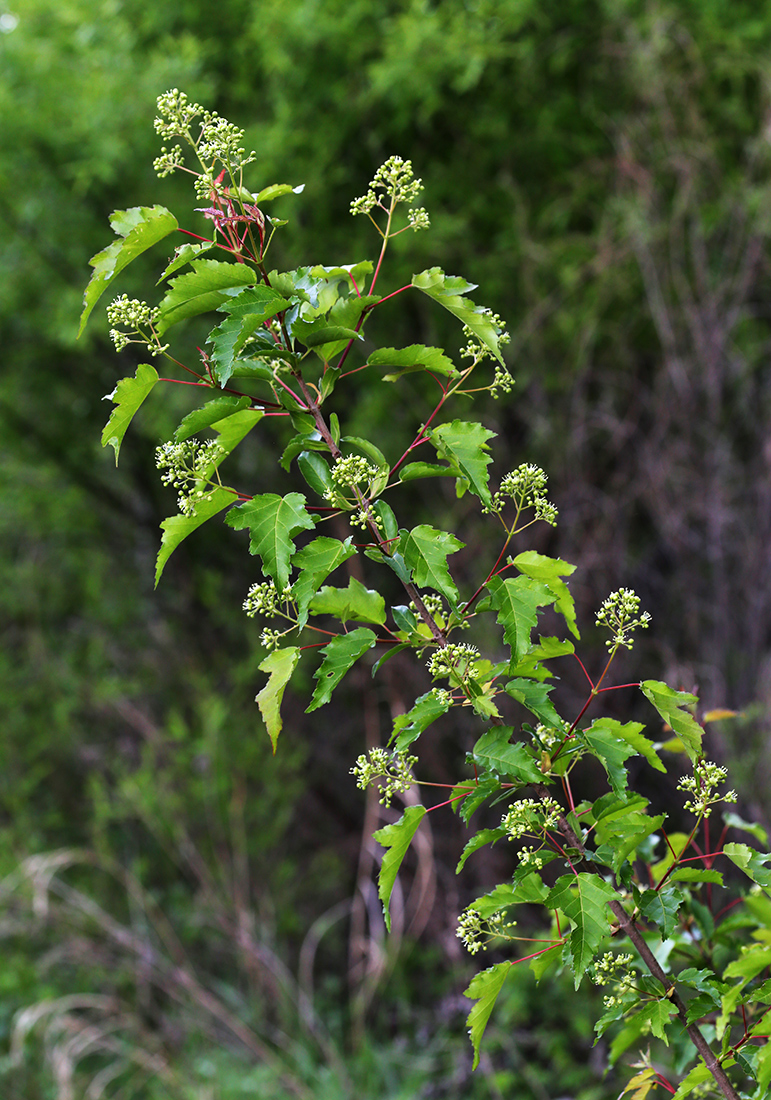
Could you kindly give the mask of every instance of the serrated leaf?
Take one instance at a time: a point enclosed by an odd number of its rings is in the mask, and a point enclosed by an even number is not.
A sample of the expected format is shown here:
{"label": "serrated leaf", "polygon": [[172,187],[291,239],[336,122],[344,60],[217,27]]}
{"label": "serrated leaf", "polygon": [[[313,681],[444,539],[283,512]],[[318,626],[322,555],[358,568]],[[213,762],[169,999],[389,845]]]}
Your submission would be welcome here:
{"label": "serrated leaf", "polygon": [[465,422],[456,419],[431,431],[429,437],[431,442],[437,450],[438,455],[460,471],[464,480],[473,492],[488,506],[491,502],[491,495],[488,486],[489,475],[487,467],[492,461],[487,444],[488,440],[495,438],[496,434],[477,422]]}
{"label": "serrated leaf", "polygon": [[578,989],[585,970],[592,961],[596,950],[609,932],[608,926],[610,913],[606,904],[617,897],[615,890],[597,875],[582,873],[576,875],[565,875],[559,878],[544,901],[550,909],[559,909],[576,925],[567,941],[573,964],[575,989]]}
{"label": "serrated leaf", "polygon": [[157,205],[152,207],[136,207],[123,211],[116,211],[111,215],[110,224],[119,238],[88,261],[94,270],[84,293],[84,307],[81,315],[78,336],[82,334],[91,312],[102,294],[126,266],[144,252],[178,228],[178,221],[166,208]]}
{"label": "serrated leaf", "polygon": [[701,754],[702,728],[685,708],[696,704],[698,700],[695,695],[685,692],[675,691],[662,682],[650,680],[640,683],[641,689],[663,719],[671,728],[680,740],[690,759],[695,762]]}
{"label": "serrated leaf", "polygon": [[429,371],[447,376],[458,372],[452,361],[441,348],[431,347],[420,344],[414,344],[401,349],[383,348],[377,350],[369,357],[367,365],[378,367],[385,366],[398,368],[396,371],[383,375],[382,381],[394,382],[405,374],[420,371]]}
{"label": "serrated leaf", "polygon": [[[600,845],[608,848],[607,861],[614,871],[618,872],[629,855],[639,847],[645,839],[660,828],[666,818],[665,814],[650,818],[642,809],[648,804],[645,799],[632,797],[628,800],[620,798],[610,802],[598,817],[595,828],[595,834]],[[601,847],[597,855],[606,855]],[[607,798],[613,799],[614,795],[608,795]]]}
{"label": "serrated leaf", "polygon": [[602,718],[593,723],[593,728],[598,727],[606,728],[616,737],[625,742],[636,752],[643,756],[654,769],[660,772],[666,772],[666,768],[658,756],[652,742],[640,733],[645,728],[641,723],[631,722],[622,723],[614,719]]}
{"label": "serrated leaf", "polygon": [[554,592],[544,583],[525,576],[504,579],[494,575],[487,583],[487,587],[493,608],[498,612],[497,621],[504,629],[504,640],[511,647],[513,660],[520,661],[527,653],[531,644],[531,633],[538,621],[538,609],[555,603]]}
{"label": "serrated leaf", "polygon": [[714,870],[701,869],[691,867],[687,868],[681,867],[672,872],[668,881],[675,882],[689,882],[708,883],[723,886],[723,877],[721,873]]}
{"label": "serrated leaf", "polygon": [[311,276],[330,280],[344,278],[348,279],[353,289],[359,288],[367,275],[372,273],[374,266],[372,260],[364,260],[353,264],[332,266],[316,265],[310,269]]}
{"label": "serrated leaf", "polygon": [[414,462],[406,465],[399,470],[399,475],[400,481],[405,482],[422,478],[433,477],[457,477],[458,471],[451,467],[423,462]]}
{"label": "serrated leaf", "polygon": [[121,380],[108,398],[116,403],[116,407],[112,411],[101,437],[101,446],[111,445],[114,449],[116,466],[118,465],[119,451],[126,432],[135,414],[159,380],[159,376],[152,366],[141,364],[137,368],[133,378],[128,377]]}
{"label": "serrated leaf", "polygon": [[666,1027],[677,1013],[677,1007],[667,998],[650,1001],[637,1013],[631,1019],[639,1019],[650,1026],[650,1030],[655,1037],[661,1039],[668,1046],[669,1041],[666,1031]]}
{"label": "serrated leaf", "polygon": [[290,556],[295,552],[295,545],[291,538],[302,530],[314,529],[314,520],[305,509],[305,496],[298,493],[291,493],[282,498],[276,494],[259,495],[232,510],[225,521],[236,530],[248,529],[250,534],[250,553],[259,555],[262,561],[263,574],[272,579],[279,593],[283,592],[288,586]]}
{"label": "serrated leaf", "polygon": [[291,328],[291,335],[305,346],[311,348],[337,341],[363,340],[363,335],[352,328],[345,326],[329,324],[325,317],[318,317],[309,321],[299,318],[294,321]]}
{"label": "serrated leaf", "polygon": [[236,360],[248,340],[266,321],[290,306],[290,302],[268,286],[260,284],[253,287],[247,287],[217,307],[217,312],[227,312],[228,316],[207,338],[206,342],[213,345],[212,358],[215,364],[215,375],[221,387],[225,386],[232,375]]}
{"label": "serrated leaf", "polygon": [[383,858],[378,879],[379,897],[381,901],[387,930],[391,929],[390,910],[390,900],[397,874],[413,838],[426,812],[424,806],[408,806],[399,820],[373,833],[373,838],[384,847],[388,849]]}
{"label": "serrated leaf", "polygon": [[747,832],[762,844],[766,845],[768,841],[767,832],[760,824],[753,822],[745,822],[739,815],[732,811],[722,810],[723,821],[726,826],[735,828]]}
{"label": "serrated leaf", "polygon": [[477,287],[456,276],[448,276],[437,266],[413,276],[412,285],[426,294],[456,316],[490,350],[499,362],[503,364],[498,335],[483,307],[477,307],[473,301],[464,296],[467,291],[473,290]]}
{"label": "serrated leaf", "polygon": [[745,979],[742,985],[758,976],[767,966],[771,965],[771,945],[758,943],[746,946],[740,957],[734,960],[726,966],[723,976],[728,979],[737,977]]}
{"label": "serrated leaf", "polygon": [[248,396],[240,397],[224,396],[210,401],[186,415],[176,430],[173,437],[177,444],[185,441],[206,428],[234,413],[247,408],[251,404],[251,400]]}
{"label": "serrated leaf", "polygon": [[506,692],[524,706],[544,724],[548,726],[561,726],[561,720],[548,697],[554,686],[528,679],[518,678],[507,683],[505,687]]}
{"label": "serrated leaf", "polygon": [[309,606],[312,598],[327,577],[341,564],[349,558],[356,555],[356,550],[352,545],[352,537],[347,538],[345,542],[324,536],[319,536],[293,556],[293,565],[300,570],[300,574],[292,586],[292,593],[297,605],[298,613],[298,626],[301,630],[307,622]]}
{"label": "serrated leaf", "polygon": [[[500,781],[495,777],[488,775],[477,781],[467,781],[456,786],[451,793],[453,807],[457,807],[460,816],[467,825],[472,815],[487,799],[499,794],[501,790]],[[461,798],[462,792],[469,792]]]}
{"label": "serrated leaf", "polygon": [[166,563],[173,552],[184,539],[209,519],[233,503],[237,498],[233,491],[218,487],[197,500],[191,515],[176,515],[165,520],[160,524],[163,531],[162,540],[156,563],[155,580],[155,587],[157,587]]}
{"label": "serrated leaf", "polygon": [[495,829],[483,829],[468,841],[464,847],[459,861],[456,868],[456,874],[460,873],[469,857],[476,851],[489,844],[493,844],[498,840],[507,835],[506,830],[500,827]]}
{"label": "serrated leaf", "polygon": [[476,764],[497,776],[516,781],[524,785],[531,783],[538,784],[544,781],[543,774],[523,743],[511,743],[509,739],[513,732],[512,727],[496,726],[481,737],[474,746],[472,754]]}
{"label": "serrated leaf", "polygon": [[683,896],[682,892],[673,887],[667,886],[660,890],[647,889],[642,894],[638,904],[641,912],[646,920],[656,925],[660,931],[663,939],[668,938],[677,926],[679,908],[683,901]]}
{"label": "serrated leaf", "polygon": [[192,244],[186,243],[178,247],[169,263],[157,280],[156,285],[160,284],[166,278],[204,253],[209,251],[216,245],[212,240],[198,244]]}
{"label": "serrated leaf", "polygon": [[289,647],[271,652],[258,666],[260,671],[271,674],[268,683],[256,696],[256,701],[270,737],[274,755],[276,751],[278,738],[282,728],[280,708],[285,689],[296,667],[301,655],[299,647]]}
{"label": "serrated leaf", "polygon": [[698,1088],[706,1082],[710,1082],[713,1080],[711,1072],[703,1062],[701,1062],[690,1070],[686,1077],[681,1081],[679,1086],[671,1100],[683,1100],[686,1096],[690,1095]]}
{"label": "serrated leaf", "polygon": [[725,843],[723,847],[723,853],[751,879],[763,888],[771,887],[771,867],[765,866],[771,859],[771,855],[758,852],[746,845],[734,843]]}
{"label": "serrated leaf", "polygon": [[458,551],[465,545],[452,534],[427,525],[420,525],[407,532],[402,532],[399,548],[406,565],[411,571],[416,584],[429,587],[445,596],[452,607],[457,607],[458,590],[449,572],[446,560],[449,555]]}
{"label": "serrated leaf", "polygon": [[219,456],[206,468],[205,475],[210,477],[214,469],[218,468],[224,460],[262,419],[265,412],[261,409],[246,408],[230,414],[212,424],[211,428],[218,433],[217,443],[221,449]]}
{"label": "serrated leaf", "polygon": [[192,260],[193,270],[174,279],[160,305],[160,316],[156,327],[159,337],[171,326],[191,317],[214,310],[230,297],[239,292],[243,287],[257,284],[259,275],[249,265],[224,262],[210,259]]}
{"label": "serrated leaf", "polygon": [[572,595],[562,577],[571,575],[577,567],[559,559],[554,559],[533,551],[525,551],[513,559],[514,566],[523,574],[546,584],[554,592],[556,610],[562,614],[570,631],[575,637],[581,639],[576,623],[575,605]]}
{"label": "serrated leaf", "polygon": [[653,1069],[648,1068],[643,1070],[630,1079],[619,1098],[629,1095],[629,1100],[646,1100],[652,1089],[656,1088],[658,1083],[657,1076]]}
{"label": "serrated leaf", "polygon": [[617,733],[610,724],[611,720],[597,720],[590,728],[576,735],[584,739],[607,773],[613,790],[618,796],[623,796],[628,784],[628,778],[624,763],[635,751],[626,741],[619,738]]}
{"label": "serrated leaf", "polygon": [[496,1001],[506,978],[511,969],[511,963],[503,962],[477,974],[464,992],[464,996],[477,1002],[468,1015],[466,1022],[474,1052],[472,1069],[476,1069],[479,1063],[480,1045],[488,1022]]}
{"label": "serrated leaf", "polygon": [[396,739],[396,751],[403,752],[419,737],[426,728],[449,710],[450,703],[437,696],[436,692],[430,691],[418,698],[412,708],[404,714],[397,716],[394,721],[392,734],[389,743]]}
{"label": "serrated leaf", "polygon": [[377,643],[377,636],[367,628],[358,628],[348,633],[337,636],[321,650],[324,656],[321,665],[313,675],[318,682],[310,704],[306,709],[306,713],[310,713],[329,702],[333,691],[352,666],[363,654]]}
{"label": "serrated leaf", "polygon": [[326,586],[318,590],[310,604],[310,612],[317,615],[326,614],[334,616],[344,623],[351,621],[368,622],[383,625],[386,619],[385,600],[377,591],[368,589],[355,578],[351,576],[346,589],[336,588]]}

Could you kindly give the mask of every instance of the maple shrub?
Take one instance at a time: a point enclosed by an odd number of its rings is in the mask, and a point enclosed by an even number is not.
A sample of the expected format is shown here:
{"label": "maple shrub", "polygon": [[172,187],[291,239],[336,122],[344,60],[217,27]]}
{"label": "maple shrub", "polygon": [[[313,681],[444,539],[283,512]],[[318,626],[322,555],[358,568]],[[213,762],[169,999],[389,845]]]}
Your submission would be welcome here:
{"label": "maple shrub", "polygon": [[[385,804],[417,783],[415,745],[425,729],[462,705],[481,727],[465,772],[444,798],[469,826],[482,804],[501,804],[500,825],[470,834],[457,871],[481,847],[507,839],[517,860],[512,876],[472,903],[459,918],[458,935],[472,955],[489,948],[511,957],[480,971],[470,983],[468,1024],[476,1066],[485,1027],[512,966],[527,962],[539,980],[554,966],[571,969],[577,989],[585,977],[608,988],[597,1036],[612,1028],[611,1060],[638,1048],[626,1093],[766,1098],[771,1082],[771,1050],[766,1033],[771,997],[771,856],[725,837],[733,829],[766,843],[765,832],[726,808],[737,796],[724,788],[726,770],[704,759],[695,696],[650,679],[636,685],[672,732],[668,743],[654,743],[639,722],[590,716],[613,660],[649,622],[632,590],[610,593],[596,618],[609,632],[607,661],[577,717],[562,718],[550,696],[553,663],[573,656],[580,636],[568,583],[575,567],[532,550],[508,553],[513,539],[533,523],[557,523],[544,471],[526,462],[490,486],[492,432],[476,420],[454,416],[460,395],[509,392],[512,382],[500,350],[508,337],[498,316],[468,298],[474,286],[435,267],[390,294],[378,295],[383,261],[392,237],[428,228],[428,213],[414,204],[421,189],[409,162],[393,156],[376,173],[366,194],[351,204],[351,213],[368,217],[380,241],[378,258],[345,265],[269,270],[272,236],[286,223],[263,212],[270,201],[303,189],[281,183],[247,191],[244,171],[256,158],[242,147],[243,131],[174,90],[159,97],[156,131],[169,141],[154,164],[159,175],[190,172],[199,209],[211,225],[208,238],[180,228],[176,217],[161,205],[116,211],[110,220],[117,239],[92,259],[80,331],[100,297],[132,260],[179,230],[188,236],[161,272],[169,287],[156,307],[121,295],[107,309],[116,348],[138,343],[175,377],[162,377],[149,362],[118,383],[102,441],[118,454],[131,419],[150,394],[180,382],[200,391],[202,402],[155,453],[164,482],[179,489],[179,513],[163,522],[155,584],[175,548],[205,522],[222,513],[228,526],[246,532],[265,579],[250,589],[243,608],[269,621],[263,632],[265,683],[256,698],[275,752],[282,726],[281,699],[301,661],[317,663],[308,713],[323,707],[354,663],[374,653],[373,675],[395,654],[411,651],[437,684],[395,721],[389,744],[360,757],[352,769],[361,788],[377,782]],[[331,405],[348,377],[365,368],[381,375],[384,393],[406,375],[425,371],[436,385],[437,399],[401,456],[386,456],[374,440],[349,435]],[[426,478],[453,478],[459,495],[476,496],[501,552],[473,592],[460,593],[448,561],[463,545],[457,533],[398,519],[390,503],[401,483]],[[362,352],[366,321],[375,310],[396,308],[401,294],[424,294],[459,320],[466,340],[457,364],[442,348],[416,345]],[[223,480],[225,460],[256,430],[270,438],[278,419],[295,433],[275,457],[285,471],[295,464],[309,491],[250,493]],[[656,772],[666,771],[661,753],[691,764],[678,786],[693,822],[689,833],[666,832],[665,821],[631,786],[625,763],[638,754]],[[387,926],[394,879],[427,808],[409,803],[400,819],[374,834],[385,850],[378,882]],[[177,360],[164,342],[175,325],[210,312],[215,323],[194,366]],[[344,588],[329,581],[357,553],[368,559],[367,576],[397,577],[406,602],[388,608],[382,594],[351,577]],[[600,763],[609,789],[594,801],[582,799],[570,782],[577,761],[591,756]],[[514,912],[522,904],[542,906],[548,922],[539,938],[518,936]],[[544,608],[553,608],[564,621],[567,637],[533,637]],[[486,615],[489,655],[462,640],[464,627]],[[652,1036],[673,1048],[665,1073],[647,1050]],[[722,875],[731,863],[750,881],[743,896],[733,882],[728,893]],[[317,531],[333,517],[347,521],[347,538]],[[709,831],[710,813],[722,803],[723,829]],[[515,703],[533,717],[514,728]]]}

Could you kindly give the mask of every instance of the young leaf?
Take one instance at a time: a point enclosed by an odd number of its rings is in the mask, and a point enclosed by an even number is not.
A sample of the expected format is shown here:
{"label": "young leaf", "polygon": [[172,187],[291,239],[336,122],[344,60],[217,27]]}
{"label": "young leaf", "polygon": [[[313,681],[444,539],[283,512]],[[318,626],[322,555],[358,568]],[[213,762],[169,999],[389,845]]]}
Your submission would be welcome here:
{"label": "young leaf", "polygon": [[263,574],[271,578],[280,594],[287,588],[289,575],[289,561],[296,548],[291,538],[302,530],[308,530],[314,528],[314,520],[305,509],[305,496],[298,493],[291,493],[282,498],[276,494],[261,494],[232,510],[225,521],[236,530],[248,529],[250,534],[250,553],[259,555],[262,560]]}
{"label": "young leaf", "polygon": [[373,834],[373,839],[388,849],[383,858],[378,880],[379,895],[383,908],[386,927],[389,932],[391,927],[390,912],[390,899],[397,874],[412,840],[426,812],[424,806],[410,806],[405,809],[403,816],[396,822],[388,825]]}
{"label": "young leaf", "polygon": [[81,315],[78,337],[82,334],[90,314],[101,295],[126,266],[148,249],[178,228],[178,223],[174,215],[162,206],[157,205],[152,207],[137,207],[122,211],[116,211],[111,215],[110,224],[119,239],[91,258],[89,263],[94,269],[84,295],[84,307]]}
{"label": "young leaf", "polygon": [[496,726],[483,735],[475,744],[472,752],[475,763],[484,769],[508,780],[514,780],[524,785],[531,783],[538,784],[543,783],[544,777],[535,761],[523,743],[511,743],[509,739],[514,731],[510,727]]}
{"label": "young leaf", "polygon": [[482,307],[478,307],[469,299],[464,296],[466,292],[476,289],[475,284],[471,284],[456,276],[447,276],[439,267],[435,267],[413,276],[412,285],[419,289],[456,316],[493,354],[502,365],[503,359],[500,351],[498,334],[489,317]]}
{"label": "young leaf", "polygon": [[209,519],[230,505],[237,499],[233,491],[219,487],[204,495],[196,501],[192,515],[176,515],[165,520],[160,524],[163,531],[162,540],[156,563],[155,587],[157,587],[165,565],[172,553],[184,539]]}
{"label": "young leaf", "polygon": [[384,598],[376,591],[368,589],[355,578],[351,576],[346,589],[335,588],[325,586],[319,590],[310,603],[310,612],[316,615],[325,614],[332,615],[344,623],[350,620],[384,625],[386,618]]}
{"label": "young leaf", "polygon": [[488,486],[488,472],[487,467],[492,461],[487,444],[488,439],[495,438],[496,433],[488,430],[478,423],[457,420],[444,424],[430,432],[430,440],[436,449],[439,456],[461,471],[462,479],[486,506],[491,503],[491,495]]}
{"label": "young leaf", "polygon": [[298,607],[298,627],[303,628],[307,622],[309,606],[312,598],[328,575],[346,560],[357,553],[352,544],[352,535],[344,542],[324,536],[318,536],[293,557],[293,565],[300,570],[300,574],[292,586],[292,593]]}
{"label": "young leaf", "polygon": [[429,371],[444,375],[457,374],[456,367],[442,349],[419,344],[415,344],[401,349],[389,348],[382,348],[371,354],[367,362],[367,366],[387,366],[400,368],[394,372],[385,374],[382,380],[388,382],[394,382],[407,373],[418,371]]}
{"label": "young leaf", "polygon": [[276,751],[278,738],[282,728],[280,708],[285,689],[296,667],[301,655],[299,647],[289,647],[271,652],[258,666],[261,671],[271,674],[268,683],[256,696],[256,701],[270,737],[274,755]]}
{"label": "young leaf", "polygon": [[531,631],[536,626],[538,617],[538,608],[555,603],[555,593],[544,583],[524,576],[504,579],[494,575],[487,583],[487,587],[493,608],[498,611],[497,622],[504,627],[504,641],[511,646],[513,660],[518,661],[526,655],[531,644]]}
{"label": "young leaf", "polygon": [[535,580],[541,581],[549,587],[556,597],[555,604],[556,610],[562,614],[570,631],[577,638],[581,638],[576,623],[576,616],[574,600],[566,584],[561,578],[572,574],[576,567],[559,559],[554,559],[533,551],[526,551],[514,557],[514,565],[523,574]]}
{"label": "young leaf", "polygon": [[210,401],[186,415],[176,430],[173,438],[176,443],[182,442],[215,423],[224,419],[233,413],[248,408],[252,400],[248,397],[236,397],[224,396]]}
{"label": "young leaf", "polygon": [[254,286],[258,281],[259,275],[246,264],[229,263],[208,259],[192,261],[193,272],[186,273],[173,280],[161,304],[157,331],[160,336],[171,326],[191,317],[213,310],[246,286]]}
{"label": "young leaf", "polygon": [[493,1008],[511,967],[510,962],[501,962],[477,974],[464,992],[464,996],[477,1002],[471,1010],[466,1021],[474,1052],[472,1069],[476,1069],[479,1063],[480,1045]]}
{"label": "young leaf", "polygon": [[698,699],[688,692],[675,691],[662,682],[650,680],[640,683],[641,689],[663,719],[671,728],[680,740],[691,760],[696,761],[700,755],[703,729],[685,707],[695,705]]}
{"label": "young leaf", "polygon": [[226,385],[232,374],[235,360],[245,346],[246,342],[264,322],[290,306],[290,302],[270,287],[260,284],[243,290],[217,307],[219,312],[226,312],[229,316],[206,338],[213,346],[212,356],[216,366],[216,377],[222,387]]}
{"label": "young leaf", "polygon": [[128,377],[121,380],[108,398],[116,403],[102,433],[101,442],[102,446],[110,445],[114,448],[116,466],[117,466],[121,444],[132,418],[159,380],[159,376],[152,366],[139,364],[133,378]]}
{"label": "young leaf", "polygon": [[573,963],[575,989],[579,988],[584,972],[593,959],[596,950],[609,932],[608,926],[610,914],[606,904],[617,896],[615,890],[596,874],[581,873],[577,875],[564,875],[559,878],[544,901],[550,909],[560,909],[576,926],[571,933],[568,943]]}
{"label": "young leaf", "polygon": [[771,869],[765,865],[771,860],[771,855],[760,853],[743,844],[727,843],[723,845],[723,853],[753,881],[765,889],[771,887]]}
{"label": "young leaf", "polygon": [[287,184],[273,184],[265,187],[255,196],[249,200],[255,205],[271,201],[277,198],[290,193],[300,194],[304,189],[304,184],[294,186]]}
{"label": "young leaf", "polygon": [[427,525],[419,525],[409,532],[402,532],[399,549],[407,566],[412,572],[415,582],[420,586],[427,586],[441,593],[453,607],[457,606],[458,590],[449,572],[446,561],[449,555],[461,549],[465,545],[452,534]]}
{"label": "young leaf", "polygon": [[314,678],[318,680],[310,705],[306,709],[306,713],[310,713],[329,702],[333,691],[350,668],[365,652],[376,644],[377,638],[373,631],[366,628],[358,628],[348,633],[337,636],[321,650],[324,655],[322,663],[314,674]]}
{"label": "young leaf", "polygon": [[426,728],[449,710],[450,704],[441,698],[432,690],[417,699],[415,704],[407,713],[397,716],[394,723],[390,741],[396,740],[396,751],[403,752],[419,737]]}
{"label": "young leaf", "polygon": [[175,251],[174,255],[167,266],[161,274],[156,283],[158,285],[169,276],[202,254],[211,250],[214,246],[214,241],[208,241],[197,244],[192,244],[186,243],[178,247]]}

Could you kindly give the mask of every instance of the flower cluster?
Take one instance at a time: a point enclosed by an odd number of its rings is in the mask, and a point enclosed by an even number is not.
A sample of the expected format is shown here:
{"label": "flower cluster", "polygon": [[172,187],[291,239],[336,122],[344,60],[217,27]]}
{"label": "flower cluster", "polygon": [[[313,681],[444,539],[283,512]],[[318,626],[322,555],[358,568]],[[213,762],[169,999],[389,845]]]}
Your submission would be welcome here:
{"label": "flower cluster", "polygon": [[128,344],[135,343],[141,344],[153,357],[166,351],[169,345],[161,346],[153,327],[159,318],[160,312],[159,308],[152,308],[145,302],[135,299],[129,299],[124,293],[106,307],[108,323],[112,326],[122,325],[129,329],[129,332],[123,332],[114,327],[110,331],[110,337],[113,341],[117,351],[123,350]]}
{"label": "flower cluster", "polygon": [[542,723],[537,724],[535,731],[535,740],[540,748],[548,752],[560,745],[564,740],[568,733],[569,727],[567,723],[563,722],[561,726],[548,726]]}
{"label": "flower cluster", "polygon": [[389,808],[394,793],[408,791],[415,783],[412,769],[418,758],[399,752],[390,753],[382,748],[372,748],[367,755],[360,755],[350,772],[356,776],[358,789],[366,789],[373,781],[382,781],[379,802]]}
{"label": "flower cluster", "polygon": [[[218,162],[226,166],[231,175],[256,159],[254,150],[247,156],[243,144],[244,131],[216,113],[205,110],[200,104],[189,102],[187,96],[176,88],[157,97],[158,116],[154,123],[156,132],[164,139],[181,137],[193,147],[204,171],[196,180],[196,192],[199,198],[210,195],[216,189],[215,168]],[[181,146],[176,145],[170,150],[162,146],[161,154],[154,162],[154,167],[159,176],[165,176],[184,166]],[[201,118],[199,134],[194,136],[190,126],[197,118]]]}
{"label": "flower cluster", "polygon": [[684,808],[700,818],[710,817],[712,806],[721,802],[732,803],[737,801],[737,792],[733,789],[721,795],[716,794],[717,787],[727,779],[727,769],[702,758],[694,764],[694,772],[692,776],[682,776],[677,785],[678,789],[693,796],[684,803]]}
{"label": "flower cluster", "polygon": [[618,974],[621,969],[628,968],[633,959],[632,954],[607,952],[595,961],[592,967],[591,976],[595,986],[606,986],[618,980]]}
{"label": "flower cluster", "polygon": [[243,609],[250,619],[259,614],[267,618],[273,618],[282,613],[279,605],[285,602],[291,598],[291,589],[285,590],[280,596],[272,580],[261,583],[256,583],[251,586],[243,603]]}
{"label": "flower cluster", "polygon": [[154,124],[155,131],[163,138],[172,138],[178,136],[190,137],[190,126],[194,119],[202,114],[203,108],[197,103],[190,103],[186,94],[177,89],[173,89],[160,95],[157,99],[157,109],[160,117],[156,117]]}
{"label": "flower cluster", "polygon": [[469,680],[475,680],[479,678],[479,671],[474,666],[479,657],[479,651],[475,646],[461,643],[451,643],[444,647],[434,650],[428,660],[427,665],[429,672],[434,679],[441,678],[448,678],[453,686],[459,686]]}
{"label": "flower cluster", "polygon": [[631,635],[636,627],[647,628],[651,618],[648,612],[639,613],[640,599],[631,589],[622,588],[612,593],[606,598],[596,616],[596,625],[607,627],[612,633],[611,639],[606,642],[608,648],[613,650],[622,645],[631,650],[633,643]]}
{"label": "flower cluster", "polygon": [[496,363],[495,368],[493,381],[490,385],[489,390],[490,395],[494,400],[498,399],[501,393],[508,394],[514,388],[515,381],[508,369]]}
{"label": "flower cluster", "polygon": [[[423,188],[422,181],[414,178],[412,163],[398,156],[392,156],[378,169],[368,187],[366,194],[352,201],[350,207],[351,214],[365,214],[371,217],[371,212],[376,206],[390,214],[399,202],[413,203]],[[409,228],[416,230],[427,229],[430,225],[428,213],[424,208],[410,208],[408,212]],[[390,204],[382,201],[384,197],[390,200]]]}
{"label": "flower cluster", "polygon": [[[347,498],[344,491],[348,489],[354,490],[359,486],[365,485],[367,489],[364,495],[367,495],[374,480],[379,475],[379,470],[360,455],[352,454],[338,459],[331,472],[332,485],[325,491],[325,497],[334,507],[349,508],[359,503],[355,496],[353,501]],[[353,521],[354,525],[365,526],[370,518],[366,510],[360,511]]]}
{"label": "flower cluster", "polygon": [[629,969],[634,960],[632,954],[607,952],[595,961],[590,969],[591,978],[595,985],[610,988],[610,992],[603,997],[603,1003],[606,1010],[629,1007],[629,994],[635,991],[634,978],[634,972]]}
{"label": "flower cluster", "polygon": [[547,498],[546,489],[548,478],[543,469],[533,464],[524,463],[504,477],[497,492],[493,496],[491,505],[483,510],[495,513],[501,513],[507,499],[511,499],[519,512],[527,508],[534,508],[535,519],[544,521],[552,526],[556,526],[558,510]]}
{"label": "flower cluster", "polygon": [[163,483],[181,490],[178,499],[178,506],[183,515],[193,515],[196,506],[207,493],[202,486],[209,482],[211,474],[218,462],[226,452],[216,440],[203,441],[191,439],[180,443],[167,442],[156,449],[156,467],[161,470],[166,470],[161,479]]}
{"label": "flower cluster", "polygon": [[505,829],[509,840],[517,840],[526,835],[540,835],[547,829],[555,827],[558,823],[562,812],[558,803],[550,797],[541,801],[528,798],[522,799],[514,803],[503,817],[501,821],[501,827]]}
{"label": "flower cluster", "polygon": [[492,940],[503,939],[514,939],[507,933],[509,929],[516,927],[516,921],[506,921],[504,913],[499,912],[484,918],[472,905],[459,915],[456,934],[468,952],[473,955],[487,948]]}

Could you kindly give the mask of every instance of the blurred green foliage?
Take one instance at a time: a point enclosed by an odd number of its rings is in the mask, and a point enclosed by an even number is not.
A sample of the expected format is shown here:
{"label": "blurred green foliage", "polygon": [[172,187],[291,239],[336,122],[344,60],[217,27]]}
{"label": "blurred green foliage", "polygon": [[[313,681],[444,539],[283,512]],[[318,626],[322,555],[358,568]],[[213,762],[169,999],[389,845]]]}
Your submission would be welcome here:
{"label": "blurred green foliage", "polygon": [[[563,520],[548,550],[582,566],[573,589],[585,616],[618,583],[632,583],[653,612],[649,670],[700,688],[708,706],[758,704],[748,717],[753,760],[744,759],[747,798],[765,799],[768,647],[771,636],[768,259],[768,14],[749,0],[564,0],[558,5],[516,0],[227,0],[150,6],[139,0],[11,0],[0,7],[0,634],[0,869],[10,875],[29,855],[81,847],[131,871],[170,919],[189,954],[233,1010],[280,1048],[290,1034],[295,1071],[319,1095],[341,1095],[333,1059],[290,1015],[282,1036],[271,1030],[281,996],[257,983],[207,908],[224,896],[229,920],[255,919],[254,937],[295,973],[309,926],[355,892],[363,807],[340,777],[361,747],[362,701],[374,727],[398,698],[398,683],[368,701],[364,686],[323,725],[292,714],[275,762],[252,702],[262,653],[239,607],[249,582],[231,543],[203,532],[179,551],[157,593],[150,588],[160,520],[174,508],[148,458],[174,425],[148,403],[124,444],[119,471],[97,445],[108,407],[99,401],[134,364],[115,359],[101,315],[80,344],[75,339],[87,258],[106,244],[109,212],[141,202],[174,205],[184,179],[156,180],[150,166],[159,146],[150,124],[157,94],[176,85],[244,126],[267,179],[307,184],[282,248],[348,263],[370,254],[363,218],[348,223],[348,204],[389,154],[411,157],[425,184],[432,232],[394,245],[393,287],[430,262],[473,278],[514,334],[510,365],[518,381],[512,400],[485,413],[514,458],[544,464]],[[453,875],[462,837],[451,823],[435,840],[440,899],[419,947],[396,966],[391,995],[382,984],[370,1010],[378,1037],[363,1039],[349,1069],[359,1096],[611,1097],[618,1083],[600,1082],[576,1005],[562,1016],[557,995],[512,983],[510,1032],[501,1020],[483,1076],[470,1079],[459,1006],[445,1008],[462,981],[452,943]],[[157,1043],[179,1069],[181,1085],[138,1085],[137,1097],[289,1096],[276,1070],[244,1063],[243,1047],[156,989],[147,1003],[125,949],[85,955],[68,910],[54,918],[35,909],[34,927],[12,912],[8,919],[0,1023],[7,1039],[15,1009],[68,993],[130,989],[137,1009],[137,1045]],[[347,925],[342,917],[319,950],[317,984],[334,1045],[345,1049]],[[41,1048],[2,1086],[9,1097],[59,1097]],[[374,386],[363,383],[353,410],[361,433],[403,439]],[[131,925],[145,919],[104,876],[81,868],[74,877],[84,892]],[[416,301],[389,342],[445,343],[440,320]],[[139,262],[119,287],[130,294],[146,283],[149,267]],[[402,1078],[387,1038],[404,1037]],[[438,493],[432,507],[466,507]],[[291,815],[276,785],[295,794]],[[721,751],[737,747],[726,730]]]}

